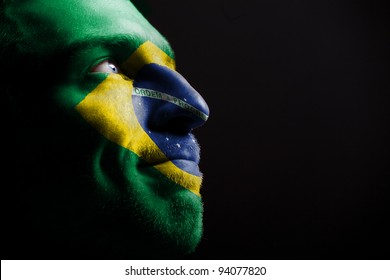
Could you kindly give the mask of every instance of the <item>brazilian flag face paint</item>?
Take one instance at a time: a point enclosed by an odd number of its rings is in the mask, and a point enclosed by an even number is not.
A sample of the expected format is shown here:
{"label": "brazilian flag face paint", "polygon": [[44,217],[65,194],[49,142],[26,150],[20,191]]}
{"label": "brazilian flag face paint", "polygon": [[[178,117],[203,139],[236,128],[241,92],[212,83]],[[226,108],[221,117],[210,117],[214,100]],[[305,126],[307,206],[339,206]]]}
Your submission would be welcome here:
{"label": "brazilian flag face paint", "polygon": [[208,109],[206,104],[200,96],[174,68],[174,61],[160,49],[150,41],[146,41],[123,63],[121,68],[129,75],[134,76],[133,80],[118,74],[111,74],[80,102],[76,107],[80,114],[106,138],[133,153],[144,162],[142,166],[154,167],[173,182],[189,190],[198,196],[201,184],[201,174],[198,169],[199,157],[199,149],[195,139],[190,132],[194,128],[203,124],[208,119]]}
{"label": "brazilian flag face paint", "polygon": [[[202,231],[202,206],[200,195],[202,175],[199,170],[200,150],[191,130],[202,125],[208,118],[209,110],[204,100],[175,69],[175,61],[169,44],[142,16],[129,1],[125,0],[74,0],[60,1],[32,0],[9,9],[8,13],[17,23],[20,30],[33,42],[25,47],[25,51],[43,57],[53,57],[60,52],[69,53],[66,62],[66,71],[58,84],[46,83],[50,89],[49,97],[56,112],[49,118],[62,120],[68,119],[68,131],[63,127],[53,128],[60,130],[63,138],[57,139],[59,148],[65,149],[69,148],[69,152],[84,153],[89,160],[84,167],[86,177],[94,183],[102,201],[122,199],[128,201],[126,210],[138,217],[138,226],[157,232],[165,240],[191,251],[199,241]],[[74,135],[73,125],[89,130],[84,134]],[[88,138],[90,145],[84,145],[82,150],[78,149],[78,142]],[[93,128],[93,134],[87,127]]]}

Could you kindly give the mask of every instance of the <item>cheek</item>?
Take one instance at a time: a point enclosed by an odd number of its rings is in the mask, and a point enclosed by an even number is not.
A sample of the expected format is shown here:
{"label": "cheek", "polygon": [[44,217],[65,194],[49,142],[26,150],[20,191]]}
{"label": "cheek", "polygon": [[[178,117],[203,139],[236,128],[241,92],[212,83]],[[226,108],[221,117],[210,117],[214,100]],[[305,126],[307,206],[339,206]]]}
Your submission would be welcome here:
{"label": "cheek", "polygon": [[83,99],[75,108],[88,123],[92,126],[102,135],[107,139],[133,152],[147,161],[164,156],[160,150],[152,140],[147,135],[139,123],[135,114],[132,101],[132,90],[133,88],[132,81],[124,80],[120,75],[110,75]]}
{"label": "cheek", "polygon": [[134,117],[133,107],[131,97],[132,83],[118,78],[114,75],[110,75],[83,99],[75,108],[87,122],[100,132],[104,136],[108,139],[122,146],[125,146],[128,134],[130,132],[137,130],[137,123]]}
{"label": "cheek", "polygon": [[130,151],[147,163],[162,162],[167,162],[159,166],[155,166],[156,169],[169,179],[194,193],[199,196],[199,190],[202,182],[202,178],[188,173],[175,166],[166,156],[157,145],[149,136],[141,126],[135,113],[132,99],[133,81],[123,79],[120,75],[107,75],[107,78],[91,91],[79,104],[75,106],[76,111],[94,128],[103,136],[110,141]]}

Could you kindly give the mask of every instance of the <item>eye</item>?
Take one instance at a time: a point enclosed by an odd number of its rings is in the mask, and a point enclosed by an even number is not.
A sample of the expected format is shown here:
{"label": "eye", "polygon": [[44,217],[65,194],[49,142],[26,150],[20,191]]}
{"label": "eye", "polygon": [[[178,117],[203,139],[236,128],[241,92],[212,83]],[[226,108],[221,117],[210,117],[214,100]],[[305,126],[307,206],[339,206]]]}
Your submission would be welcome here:
{"label": "eye", "polygon": [[91,70],[91,72],[112,73],[116,74],[121,73],[119,66],[113,61],[111,60],[105,60],[94,66]]}

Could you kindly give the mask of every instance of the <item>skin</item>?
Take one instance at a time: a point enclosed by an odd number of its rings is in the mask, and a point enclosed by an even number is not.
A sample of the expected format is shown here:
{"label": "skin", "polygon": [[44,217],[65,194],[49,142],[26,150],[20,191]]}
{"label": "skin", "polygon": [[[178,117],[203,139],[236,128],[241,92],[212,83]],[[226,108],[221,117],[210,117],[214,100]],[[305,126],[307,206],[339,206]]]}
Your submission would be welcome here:
{"label": "skin", "polygon": [[177,256],[193,252],[201,240],[203,228],[202,222],[203,208],[200,192],[202,174],[199,170],[200,150],[192,130],[204,124],[210,112],[204,100],[175,69],[174,54],[167,40],[126,0],[62,1],[29,0],[12,2],[6,9],[6,14],[15,24],[26,40],[18,45],[18,50],[26,59],[15,62],[25,77],[24,82],[14,86],[13,91],[18,93],[18,121],[15,125],[19,130],[17,140],[21,159],[19,163],[23,184],[29,186],[30,199],[24,201],[29,207],[25,229],[35,239],[53,244],[51,254],[62,254],[66,252],[72,257],[155,258]]}

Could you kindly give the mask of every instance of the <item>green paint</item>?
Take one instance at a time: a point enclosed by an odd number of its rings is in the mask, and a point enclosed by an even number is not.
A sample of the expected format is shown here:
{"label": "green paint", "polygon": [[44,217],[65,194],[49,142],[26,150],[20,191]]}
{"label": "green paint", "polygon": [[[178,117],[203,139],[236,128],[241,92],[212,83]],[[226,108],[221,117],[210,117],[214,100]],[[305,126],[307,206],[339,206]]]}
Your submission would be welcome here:
{"label": "green paint", "polygon": [[[151,26],[147,20],[136,9],[131,2],[126,0],[104,1],[94,1],[90,0],[80,1],[76,0],[60,1],[30,0],[22,1],[12,1],[6,10],[8,17],[15,21],[19,30],[26,40],[26,44],[22,46],[26,52],[36,52],[44,54],[56,53],[60,49],[86,43],[92,40],[99,45],[108,44],[116,44],[123,39],[123,35],[132,37],[126,43],[127,55],[122,54],[125,58],[141,44],[147,40],[151,41],[165,51],[168,55],[173,56],[173,52],[170,48],[168,43],[155,28]],[[25,2],[24,6],[21,2]]]}
{"label": "green paint", "polygon": [[[152,167],[142,167],[141,159],[130,151],[110,142],[88,125],[73,108],[108,75],[104,73],[90,73],[89,69],[104,59],[110,59],[121,63],[146,40],[151,41],[173,58],[173,52],[165,38],[126,0],[59,0],[55,1],[39,0],[14,0],[6,3],[5,18],[11,22],[20,36],[16,44],[14,65],[9,65],[18,71],[2,72],[3,84],[10,88],[20,107],[22,121],[13,125],[20,131],[16,149],[20,150],[23,179],[35,188],[29,188],[31,209],[30,218],[36,229],[40,230],[54,241],[58,239],[73,245],[81,244],[87,248],[101,248],[102,252],[110,252],[114,258],[169,256],[174,252],[187,253],[194,251],[202,236],[202,202],[199,197],[170,181]],[[8,77],[13,75],[23,76],[23,83],[8,84]],[[7,63],[13,60],[8,58]]]}
{"label": "green paint", "polygon": [[[119,205],[123,202],[128,205],[137,205],[137,222],[143,226],[146,231],[159,233],[158,239],[163,240],[168,247],[166,249],[176,251],[177,244],[182,250],[190,252],[194,250],[200,240],[202,233],[202,203],[199,197],[186,190],[181,186],[174,183],[164,176],[153,167],[138,167],[143,165],[142,159],[135,154],[128,150],[107,142],[93,159],[96,177],[102,194],[111,192],[112,197],[118,197]],[[124,174],[117,172],[111,168],[106,168],[100,164],[103,162],[114,164],[118,163],[117,168],[122,168],[126,169]],[[118,186],[138,186],[122,189],[118,189]],[[107,148],[111,153],[104,153]],[[103,157],[109,157],[109,160]]]}

